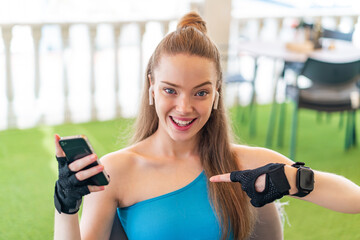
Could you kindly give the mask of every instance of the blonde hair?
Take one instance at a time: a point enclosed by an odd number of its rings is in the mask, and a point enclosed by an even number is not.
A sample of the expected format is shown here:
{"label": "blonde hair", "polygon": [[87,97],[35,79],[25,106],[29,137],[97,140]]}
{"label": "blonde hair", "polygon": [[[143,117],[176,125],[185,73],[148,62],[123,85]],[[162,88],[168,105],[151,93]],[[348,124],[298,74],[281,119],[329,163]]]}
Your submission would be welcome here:
{"label": "blonde hair", "polygon": [[[151,81],[156,81],[155,77],[153,73],[160,61],[161,56],[166,55],[187,54],[206,58],[214,62],[216,68],[217,78],[216,87],[220,95],[217,110],[213,110],[207,122],[198,134],[200,134],[199,148],[199,154],[203,168],[207,177],[238,170],[235,153],[231,149],[232,134],[228,122],[223,99],[222,84],[222,72],[219,52],[216,46],[206,34],[206,24],[200,16],[195,12],[190,12],[181,18],[175,31],[169,34],[161,41],[155,50],[148,63],[146,71],[145,81],[139,115],[135,124],[135,133],[132,140],[133,143],[143,140],[153,134],[158,128],[159,120],[154,106],[149,105],[149,94],[148,90],[150,86],[148,75],[151,75]],[[249,199],[242,190],[240,184],[236,183],[208,183],[210,199],[213,207],[219,220],[222,231],[222,239],[226,239],[231,235],[236,239],[245,239],[250,235],[255,221],[253,209],[249,202]]]}

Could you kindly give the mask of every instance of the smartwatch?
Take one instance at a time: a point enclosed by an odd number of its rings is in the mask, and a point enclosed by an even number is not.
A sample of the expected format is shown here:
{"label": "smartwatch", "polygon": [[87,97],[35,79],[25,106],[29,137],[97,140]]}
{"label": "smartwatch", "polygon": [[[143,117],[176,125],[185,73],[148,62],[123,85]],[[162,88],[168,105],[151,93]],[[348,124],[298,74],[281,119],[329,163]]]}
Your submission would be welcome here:
{"label": "smartwatch", "polygon": [[304,197],[310,193],[314,188],[314,173],[309,167],[305,167],[305,163],[301,162],[297,162],[291,166],[297,168],[296,180],[296,184],[298,191],[296,194],[292,194],[292,196]]}

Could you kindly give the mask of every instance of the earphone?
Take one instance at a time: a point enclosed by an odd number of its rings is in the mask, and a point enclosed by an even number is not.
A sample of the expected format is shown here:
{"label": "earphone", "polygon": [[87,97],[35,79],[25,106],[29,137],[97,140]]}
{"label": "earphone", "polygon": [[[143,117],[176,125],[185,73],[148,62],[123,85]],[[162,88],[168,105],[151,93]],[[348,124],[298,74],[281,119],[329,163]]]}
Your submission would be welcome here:
{"label": "earphone", "polygon": [[153,85],[151,85],[149,89],[149,105],[153,105],[154,103],[152,94],[153,92]]}
{"label": "earphone", "polygon": [[215,93],[215,97],[214,102],[213,109],[217,109],[218,107],[219,97],[219,93],[217,90]]}

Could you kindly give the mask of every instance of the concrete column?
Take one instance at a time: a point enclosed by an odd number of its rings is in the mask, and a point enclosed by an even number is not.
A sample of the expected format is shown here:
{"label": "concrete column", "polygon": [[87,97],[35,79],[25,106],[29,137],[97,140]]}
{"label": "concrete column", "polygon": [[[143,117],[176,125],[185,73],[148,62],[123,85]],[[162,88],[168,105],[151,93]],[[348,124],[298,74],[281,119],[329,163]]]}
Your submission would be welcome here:
{"label": "concrete column", "polygon": [[14,92],[12,82],[12,77],[11,56],[11,49],[10,51],[12,36],[12,27],[14,27],[10,25],[8,26],[3,26],[1,30],[4,43],[5,53],[5,63],[6,85],[6,93],[8,102],[7,117],[7,128],[16,128],[17,124],[16,123],[16,116],[14,110]]}
{"label": "concrete column", "polygon": [[224,73],[227,71],[227,62],[229,42],[230,31],[231,15],[231,0],[205,0],[204,7],[204,13],[203,17],[207,24],[208,34],[212,40],[216,43],[220,51],[223,60],[222,65]]}

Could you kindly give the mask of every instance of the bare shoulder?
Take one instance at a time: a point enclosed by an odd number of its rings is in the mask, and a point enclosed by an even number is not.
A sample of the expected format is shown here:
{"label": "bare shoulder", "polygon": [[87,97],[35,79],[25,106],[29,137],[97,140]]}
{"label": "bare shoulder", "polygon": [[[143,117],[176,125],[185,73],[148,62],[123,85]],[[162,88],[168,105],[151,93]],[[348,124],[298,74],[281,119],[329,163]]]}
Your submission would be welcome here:
{"label": "bare shoulder", "polygon": [[111,181],[113,180],[117,182],[117,184],[124,179],[128,179],[131,174],[136,170],[136,166],[139,158],[138,154],[133,150],[135,146],[129,146],[129,147],[113,152],[107,154],[103,156],[100,160],[101,164],[104,165],[105,171],[110,175]]}
{"label": "bare shoulder", "polygon": [[106,168],[112,169],[116,169],[116,171],[129,170],[133,164],[134,162],[134,154],[131,150],[131,146],[114,152],[109,153],[101,157],[100,161],[105,167]]}
{"label": "bare shoulder", "polygon": [[123,205],[124,201],[127,201],[126,197],[131,197],[131,189],[135,178],[138,174],[139,159],[141,158],[138,153],[134,150],[134,146],[129,146],[129,147],[113,152],[107,154],[103,156],[100,160],[101,164],[104,165],[105,171],[110,177],[110,182],[107,188],[110,191],[115,195],[119,205]]}
{"label": "bare shoulder", "polygon": [[269,163],[282,163],[290,165],[294,163],[290,159],[283,155],[275,151],[266,148],[260,147],[255,147],[244,145],[232,144],[232,149],[236,155],[236,159],[238,164],[242,170],[248,169],[252,169],[260,167],[265,165]]}

